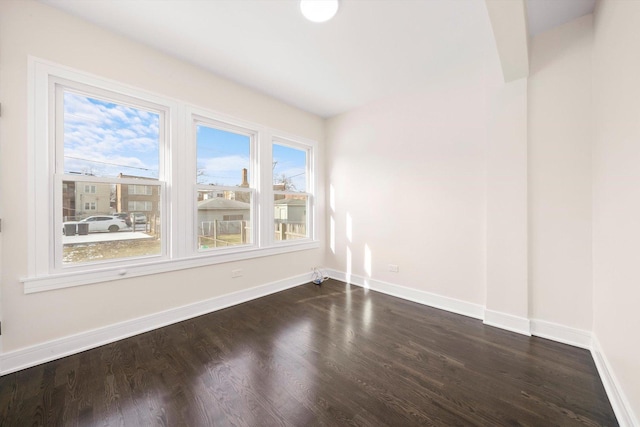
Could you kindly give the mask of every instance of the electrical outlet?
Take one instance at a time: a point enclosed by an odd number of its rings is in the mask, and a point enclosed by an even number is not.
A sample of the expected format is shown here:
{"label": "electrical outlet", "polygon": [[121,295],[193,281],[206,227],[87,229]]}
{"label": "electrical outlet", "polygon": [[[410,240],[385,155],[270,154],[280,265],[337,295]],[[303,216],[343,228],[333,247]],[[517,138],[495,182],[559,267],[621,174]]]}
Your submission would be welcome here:
{"label": "electrical outlet", "polygon": [[237,278],[242,276],[242,270],[240,269],[235,269],[231,271],[231,277],[233,278]]}
{"label": "electrical outlet", "polygon": [[394,264],[389,264],[389,266],[388,268],[390,272],[398,273],[399,271],[399,266]]}

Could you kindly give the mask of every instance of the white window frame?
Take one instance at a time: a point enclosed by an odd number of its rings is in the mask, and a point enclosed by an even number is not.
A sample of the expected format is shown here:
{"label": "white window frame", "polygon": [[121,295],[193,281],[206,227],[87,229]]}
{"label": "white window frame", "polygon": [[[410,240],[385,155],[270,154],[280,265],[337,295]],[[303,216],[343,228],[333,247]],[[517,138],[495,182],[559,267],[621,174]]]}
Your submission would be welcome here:
{"label": "white window frame", "polygon": [[[28,170],[27,236],[28,262],[27,276],[21,278],[25,293],[29,293],[140,276],[311,249],[320,248],[313,224],[315,206],[309,206],[309,238],[292,240],[284,244],[273,244],[272,141],[276,138],[309,147],[312,156],[308,160],[310,172],[307,177],[310,186],[306,191],[315,195],[316,182],[315,165],[316,142],[173,99],[33,57],[28,57],[29,84],[28,89]],[[147,109],[147,103],[164,111],[165,147],[160,149],[161,163],[158,179],[117,178],[118,183],[130,185],[160,185],[162,255],[65,266],[61,269],[62,233],[53,233],[62,222],[62,181],[113,183],[114,179],[91,176],[62,174],[55,173],[60,153],[56,153],[55,137],[56,125],[53,117],[56,99],[53,81],[64,82],[90,96],[122,103],[121,99],[135,100],[130,106]],[[193,124],[194,114],[217,122],[255,132],[251,179],[251,187],[241,191],[252,191],[252,245],[233,246],[227,251],[198,251],[196,231],[196,151]],[[41,215],[44,210],[52,215]]]}
{"label": "white window frame", "polygon": [[[191,192],[194,196],[192,207],[193,227],[192,231],[193,241],[191,246],[194,256],[222,253],[237,253],[252,249],[258,249],[260,245],[260,232],[258,190],[260,186],[258,158],[258,143],[260,132],[254,125],[240,121],[221,117],[208,111],[193,108],[188,111],[186,120],[191,125],[187,140],[191,149],[192,181],[194,188]],[[212,191],[216,192],[225,191],[241,191],[250,193],[251,243],[226,247],[200,249],[198,242],[198,222],[197,195],[199,191]],[[249,173],[249,187],[247,188],[217,185],[197,184],[197,129],[200,125],[249,137],[250,150]]]}
{"label": "white window frame", "polygon": [[[69,92],[122,105],[154,112],[160,116],[159,139],[158,180],[131,178],[133,185],[142,185],[146,182],[153,183],[161,188],[160,201],[164,200],[164,180],[167,175],[165,168],[164,160],[166,149],[163,145],[168,144],[168,121],[169,107],[140,96],[134,95],[102,86],[94,86],[82,81],[68,79],[60,77],[52,77],[48,79],[49,90],[53,95],[49,100],[48,120],[53,125],[53,130],[49,135],[48,142],[53,164],[54,192],[53,212],[48,213],[53,220],[54,231],[62,223],[62,182],[73,180],[80,182],[118,184],[125,184],[127,179],[116,177],[97,177],[90,175],[64,174],[64,93]],[[99,266],[110,265],[117,267],[130,265],[138,260],[149,258],[167,259],[167,235],[161,229],[161,237],[160,254],[138,257],[116,258],[108,260],[92,262],[67,264],[63,263],[63,251],[62,234],[54,232],[54,250],[53,271],[58,274],[67,271],[85,271],[94,265]],[[161,203],[159,210],[163,217],[166,210]],[[85,189],[89,187],[97,188],[95,185],[84,184]]]}
{"label": "white window frame", "polygon": [[[271,228],[271,234],[272,244],[281,245],[287,245],[297,242],[314,241],[316,234],[314,223],[315,219],[315,189],[317,185],[314,167],[315,163],[314,158],[315,152],[313,144],[305,143],[298,140],[276,135],[275,134],[271,142],[271,147],[275,144],[303,151],[306,153],[305,177],[306,181],[306,191],[302,192],[298,191],[289,191],[273,190],[271,200],[271,211],[272,215]],[[275,194],[297,196],[307,196],[306,213],[306,221],[307,237],[290,240],[283,240],[279,241],[275,239],[273,231],[275,220],[275,205],[274,198]],[[270,182],[272,183],[271,187],[273,187],[273,169]],[[274,161],[272,156],[271,161]]]}
{"label": "white window frame", "polygon": [[92,202],[85,202],[83,211],[95,211],[96,209],[96,202],[94,201]]}

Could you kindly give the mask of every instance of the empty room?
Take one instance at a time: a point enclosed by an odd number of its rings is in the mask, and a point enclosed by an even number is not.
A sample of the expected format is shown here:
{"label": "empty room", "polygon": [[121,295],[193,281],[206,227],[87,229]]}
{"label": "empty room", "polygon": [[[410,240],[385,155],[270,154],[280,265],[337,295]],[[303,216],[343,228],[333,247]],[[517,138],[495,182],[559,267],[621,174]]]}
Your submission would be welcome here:
{"label": "empty room", "polygon": [[640,426],[640,0],[0,0],[0,426],[273,426],[349,425],[372,426]]}

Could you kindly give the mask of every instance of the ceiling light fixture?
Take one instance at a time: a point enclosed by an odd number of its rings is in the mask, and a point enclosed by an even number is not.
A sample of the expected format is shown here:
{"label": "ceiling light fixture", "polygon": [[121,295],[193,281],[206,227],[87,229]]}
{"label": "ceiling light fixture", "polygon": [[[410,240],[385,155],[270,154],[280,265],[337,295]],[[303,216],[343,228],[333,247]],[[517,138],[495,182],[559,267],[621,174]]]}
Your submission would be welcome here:
{"label": "ceiling light fixture", "polygon": [[337,13],[338,7],[338,0],[300,0],[300,8],[304,17],[313,22],[324,22],[330,20]]}

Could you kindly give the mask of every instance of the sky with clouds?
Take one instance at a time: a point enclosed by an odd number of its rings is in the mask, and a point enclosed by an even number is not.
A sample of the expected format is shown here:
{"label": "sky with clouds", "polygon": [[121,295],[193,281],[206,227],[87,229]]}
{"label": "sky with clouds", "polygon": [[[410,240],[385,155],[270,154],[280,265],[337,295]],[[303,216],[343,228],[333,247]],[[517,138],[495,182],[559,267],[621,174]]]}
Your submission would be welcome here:
{"label": "sky with clouds", "polygon": [[[71,92],[64,93],[64,174],[88,174],[101,177],[116,177],[121,174],[158,179],[160,146],[159,135],[160,116],[156,113],[92,98]],[[242,181],[242,168],[248,168],[250,177],[250,140],[248,136],[201,125],[197,127],[197,183],[230,186],[240,185]],[[283,175],[293,186],[292,191],[306,191],[306,151],[278,144],[273,145],[274,164],[273,169],[274,183],[281,182]]]}
{"label": "sky with clouds", "polygon": [[150,178],[158,178],[159,164],[159,114],[91,98],[70,92],[64,93],[64,173],[89,174],[102,177],[116,177],[119,173]]}
{"label": "sky with clouds", "polygon": [[[207,126],[199,125],[197,129],[197,154],[198,184],[212,184],[228,186],[236,186],[242,183],[242,169],[246,167],[249,173],[248,179],[251,180],[250,159],[250,136],[243,135]],[[273,152],[274,164],[273,171],[274,183],[280,182],[283,175],[293,184],[295,191],[306,191],[306,151],[300,150],[274,143]]]}
{"label": "sky with clouds", "polygon": [[286,177],[294,185],[288,190],[303,192],[307,191],[306,184],[306,152],[298,149],[278,144],[274,144],[273,149],[273,154],[274,164],[273,171],[274,183],[278,183],[282,181],[281,177]]}
{"label": "sky with clouds", "polygon": [[243,135],[203,125],[197,125],[197,166],[198,176],[197,183],[202,184],[213,184],[227,186],[236,186],[242,184],[242,169],[247,168],[249,175],[247,179],[251,180],[250,159],[250,136]]}

